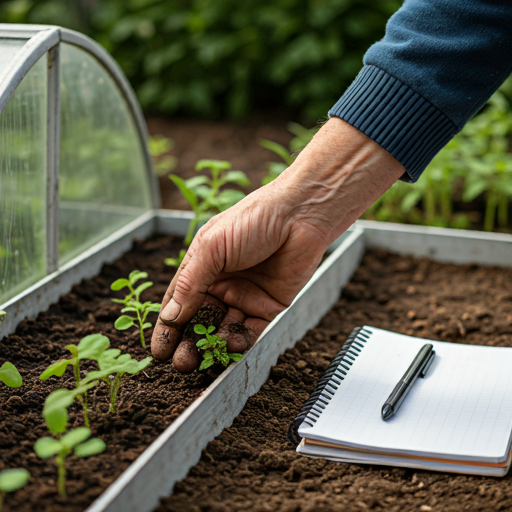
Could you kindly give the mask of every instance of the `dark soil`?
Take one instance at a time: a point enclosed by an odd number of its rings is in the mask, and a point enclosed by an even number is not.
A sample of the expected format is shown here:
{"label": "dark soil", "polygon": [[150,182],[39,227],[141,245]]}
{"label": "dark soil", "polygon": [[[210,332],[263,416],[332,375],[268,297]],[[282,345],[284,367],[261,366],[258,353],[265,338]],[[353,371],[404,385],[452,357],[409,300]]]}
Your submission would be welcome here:
{"label": "dark soil", "polygon": [[278,512],[387,511],[483,511],[512,510],[512,474],[502,478],[478,477],[377,466],[361,466],[317,460],[298,455],[286,439],[287,429],[347,336],[355,326],[366,324],[411,335],[459,343],[512,346],[512,269],[487,268],[470,265],[458,266],[398,256],[382,251],[372,251],[366,254],[362,265],[345,289],[339,303],[292,349],[287,351],[272,370],[268,382],[248,402],[231,427],[227,429],[204,450],[201,460],[190,472],[188,477],[176,485],[174,494],[161,502],[157,512],[197,512],[274,511]]}
{"label": "dark soil", "polygon": [[[194,168],[197,161],[201,159],[215,159],[231,161],[234,169],[244,171],[251,181],[251,187],[239,189],[248,193],[260,187],[262,178],[267,174],[267,166],[270,161],[280,161],[279,157],[259,144],[260,139],[269,139],[287,147],[293,135],[286,129],[287,120],[274,116],[256,116],[247,120],[238,122],[226,121],[217,122],[189,119],[165,119],[151,118],[147,120],[149,132],[153,135],[163,135],[172,139],[176,145],[169,154],[177,157],[177,166],[172,172],[186,179],[196,175]],[[190,209],[189,205],[168,177],[160,177],[162,207],[173,209]]]}
{"label": "dark soil", "polygon": [[[25,467],[31,472],[31,480],[25,488],[7,497],[5,509],[9,511],[67,512],[84,510],[96,497],[126,469],[149,444],[190,405],[212,381],[211,377],[201,374],[184,375],[177,373],[169,363],[154,362],[140,375],[124,378],[119,395],[119,414],[109,415],[106,383],[93,389],[90,395],[92,406],[90,416],[92,432],[106,441],[107,451],[103,454],[86,459],[68,458],[68,501],[64,504],[56,495],[56,467],[52,459],[41,460],[34,454],[33,445],[38,438],[49,435],[41,415],[45,398],[53,390],[62,387],[73,388],[72,370],[68,369],[62,378],[52,377],[43,383],[38,377],[53,361],[70,355],[64,347],[70,343],[77,344],[82,337],[94,333],[101,333],[109,337],[112,347],[116,347],[140,360],[148,355],[149,351],[142,348],[138,331],[115,331],[114,324],[121,307],[110,300],[114,295],[109,286],[116,278],[125,277],[134,269],[146,270],[155,285],[142,294],[142,299],[160,302],[174,273],[163,261],[167,256],[176,257],[183,246],[174,236],[157,236],[145,242],[136,243],[134,249],[112,264],[105,265],[100,275],[77,285],[55,305],[35,319],[26,319],[13,334],[0,341],[0,365],[7,359],[17,366],[23,378],[23,387],[13,390],[0,383],[0,469],[12,467]],[[83,419],[80,406],[74,404],[70,410],[70,427],[83,426]],[[83,361],[81,368],[85,370],[95,367]],[[149,345],[151,330],[147,330],[145,339]],[[115,296],[122,298],[122,292],[116,292]]]}

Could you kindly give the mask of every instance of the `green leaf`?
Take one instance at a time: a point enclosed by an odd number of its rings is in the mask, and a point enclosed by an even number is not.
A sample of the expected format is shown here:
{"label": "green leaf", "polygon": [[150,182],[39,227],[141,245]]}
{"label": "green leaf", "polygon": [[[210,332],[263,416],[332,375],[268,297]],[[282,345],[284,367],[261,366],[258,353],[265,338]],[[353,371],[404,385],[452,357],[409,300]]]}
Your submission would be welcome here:
{"label": "green leaf", "polygon": [[150,322],[147,322],[143,324],[142,329],[143,330],[147,329],[153,326],[152,325]]}
{"label": "green leaf", "polygon": [[121,278],[122,279],[117,279],[113,284],[112,282],[111,289],[114,291],[118,291],[129,285],[129,281],[127,279]]}
{"label": "green leaf", "polygon": [[203,349],[207,347],[208,345],[208,343],[206,339],[204,338],[202,339],[200,339],[196,344],[197,347],[201,349]]}
{"label": "green leaf", "polygon": [[230,162],[226,161],[215,160],[207,159],[202,159],[197,162],[195,168],[196,171],[200,171],[206,169],[210,169],[219,171],[231,169],[232,166]]}
{"label": "green leaf", "polygon": [[147,311],[152,312],[159,313],[161,308],[161,304],[155,303],[151,303],[146,309]]}
{"label": "green leaf", "polygon": [[206,327],[201,324],[198,324],[194,325],[194,332],[197,334],[206,334],[207,332]]}
{"label": "green leaf", "polygon": [[16,469],[7,469],[0,472],[0,492],[7,493],[15,491],[25,486],[29,479],[30,475],[28,471],[24,469],[18,468]]}
{"label": "green leaf", "polygon": [[241,186],[250,186],[251,182],[250,181],[244,172],[240,171],[228,171],[221,181],[224,183],[235,183]]}
{"label": "green leaf", "polygon": [[129,281],[132,286],[139,280],[141,279],[145,279],[149,276],[146,272],[142,272],[138,270],[133,270],[129,275]]}
{"label": "green leaf", "polygon": [[169,177],[178,188],[184,197],[189,203],[194,211],[198,210],[197,209],[197,197],[194,191],[187,187],[183,179],[182,179],[176,175],[171,174]]}
{"label": "green leaf", "polygon": [[126,304],[126,300],[124,300],[112,298],[111,301],[115,303],[122,304]]}
{"label": "green leaf", "polygon": [[200,176],[196,176],[185,181],[186,186],[190,189],[194,189],[199,186],[203,185],[208,184],[210,180],[209,180],[207,176],[202,175]]}
{"label": "green leaf", "polygon": [[202,362],[199,368],[200,372],[202,370],[204,370],[212,366],[213,364],[213,360],[208,360],[205,358]]}
{"label": "green leaf", "polygon": [[53,438],[49,437],[44,437],[37,440],[34,446],[34,449],[36,453],[40,458],[45,459],[51,456],[57,454],[61,450],[62,446],[61,442]]}
{"label": "green leaf", "polygon": [[120,311],[123,313],[133,312],[137,312],[138,311],[137,308],[136,308],[132,306],[129,306],[124,308]]}
{"label": "green leaf", "polygon": [[213,361],[213,357],[212,353],[208,351],[203,354],[203,358],[206,360],[210,360]]}
{"label": "green leaf", "polygon": [[47,380],[50,376],[54,376],[61,377],[64,373],[68,365],[72,362],[66,359],[62,359],[53,363],[41,374],[40,379],[43,380]]}
{"label": "green leaf", "polygon": [[214,349],[213,352],[213,356],[218,360],[222,359],[221,358],[221,355],[219,350],[218,349]]}
{"label": "green leaf", "polygon": [[146,368],[152,361],[152,357],[148,357],[140,361],[132,360],[124,364],[121,370],[132,375],[138,373]]}
{"label": "green leaf", "polygon": [[144,283],[143,283],[136,288],[135,291],[135,295],[138,299],[140,295],[145,289],[146,289],[152,286],[153,284],[154,283],[149,281]]}
{"label": "green leaf", "polygon": [[22,384],[22,378],[20,374],[15,365],[9,362],[5,362],[0,368],[0,379],[3,383],[9,387],[14,388],[19,388]]}
{"label": "green leaf", "polygon": [[106,336],[99,334],[94,334],[85,337],[81,340],[78,346],[78,355],[79,359],[90,359],[97,360],[100,355],[110,346],[110,341]]}
{"label": "green leaf", "polygon": [[228,355],[224,353],[221,353],[220,355],[220,359],[221,363],[225,366],[228,366],[230,361]]}
{"label": "green leaf", "polygon": [[94,455],[101,453],[106,450],[106,445],[101,439],[97,438],[93,438],[75,447],[74,454],[79,457],[86,457]]}
{"label": "green leaf", "polygon": [[282,158],[285,163],[289,166],[293,163],[293,157],[290,155],[288,150],[283,146],[275,142],[264,139],[260,139],[260,145],[265,148],[275,153]]}
{"label": "green leaf", "polygon": [[211,333],[215,330],[215,326],[211,325],[210,325],[207,330],[208,335],[209,334]]}
{"label": "green leaf", "polygon": [[85,427],[79,427],[70,431],[61,437],[60,442],[67,447],[71,448],[83,442],[91,436],[91,432],[89,428]]}
{"label": "green leaf", "polygon": [[66,346],[66,349],[72,354],[73,358],[77,358],[78,356],[78,348],[77,346],[73,344],[70,344]]}
{"label": "green leaf", "polygon": [[229,357],[231,360],[236,362],[241,360],[243,358],[243,354],[235,353],[231,353],[230,352]]}
{"label": "green leaf", "polygon": [[118,330],[125,330],[133,326],[134,324],[134,320],[133,318],[129,316],[123,315],[116,320],[115,324],[115,328]]}
{"label": "green leaf", "polygon": [[488,183],[484,180],[477,180],[468,185],[464,191],[463,196],[463,200],[466,202],[470,202],[481,194],[488,188]]}
{"label": "green leaf", "polygon": [[221,212],[224,211],[233,206],[245,197],[245,195],[243,192],[229,189],[221,192],[212,202]]}

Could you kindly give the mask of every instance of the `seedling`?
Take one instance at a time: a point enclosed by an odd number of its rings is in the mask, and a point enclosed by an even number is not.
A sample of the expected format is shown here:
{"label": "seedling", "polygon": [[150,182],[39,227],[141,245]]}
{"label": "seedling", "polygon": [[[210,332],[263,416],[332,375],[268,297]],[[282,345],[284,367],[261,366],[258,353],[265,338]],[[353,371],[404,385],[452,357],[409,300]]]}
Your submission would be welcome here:
{"label": "seedling", "polygon": [[[76,390],[81,387],[80,369],[79,362],[83,359],[90,359],[97,360],[100,356],[110,345],[108,338],[100,334],[93,334],[82,339],[77,346],[72,344],[65,346],[69,350],[72,356],[68,359],[61,359],[51,364],[40,376],[41,380],[46,380],[51,376],[61,377],[64,373],[69,365],[73,367]],[[85,425],[89,427],[87,400],[87,393],[84,392],[77,395],[82,404],[84,417]]]}
{"label": "seedling", "polygon": [[[199,160],[195,167],[195,171],[210,170],[211,178],[205,175],[196,176],[185,181],[178,176],[171,174],[170,178],[178,188],[184,197],[191,206],[195,216],[190,222],[184,243],[189,246],[194,236],[198,223],[206,221],[216,214],[228,209],[245,197],[244,193],[236,190],[228,189],[221,191],[221,186],[232,183],[245,187],[250,185],[250,181],[242,171],[231,170],[231,162],[215,160]],[[168,265],[178,267],[187,251],[181,250],[179,258],[167,258],[164,262]]]}
{"label": "seedling", "polygon": [[148,145],[150,153],[153,158],[155,170],[158,176],[164,176],[175,168],[177,164],[177,157],[166,154],[174,148],[174,142],[173,140],[162,135],[156,135],[150,137],[148,141]]}
{"label": "seedling", "polygon": [[110,388],[110,412],[115,414],[117,407],[117,397],[122,378],[126,373],[134,375],[144,370],[151,362],[152,358],[148,357],[140,361],[135,360],[128,354],[121,354],[120,349],[109,349],[104,352],[97,361],[101,370],[89,372],[83,382],[85,384],[97,380],[104,380]]}
{"label": "seedling", "polygon": [[20,489],[26,485],[30,476],[29,472],[24,469],[18,468],[16,469],[6,469],[0,472],[0,511],[2,508],[3,502],[7,493],[13,492]]}
{"label": "seedling", "polygon": [[22,384],[22,378],[18,370],[13,364],[9,362],[5,362],[0,368],[0,379],[3,383],[9,387],[14,388],[19,388]]}
{"label": "seedling", "polygon": [[79,427],[64,434],[59,440],[52,437],[44,437],[35,442],[34,449],[39,458],[46,459],[56,454],[55,461],[58,468],[58,491],[62,499],[66,499],[66,490],[65,488],[66,474],[65,462],[67,457],[72,454],[78,457],[87,457],[101,453],[105,450],[106,446],[104,442],[98,438],[90,438],[92,432],[86,427]]}
{"label": "seedling", "polygon": [[148,315],[152,312],[159,313],[160,309],[160,304],[150,302],[140,303],[140,296],[142,292],[154,284],[149,281],[145,282],[134,288],[135,283],[141,279],[146,279],[149,274],[136,270],[131,272],[128,279],[122,278],[115,281],[111,286],[111,290],[118,291],[128,287],[129,292],[124,299],[112,299],[112,301],[126,306],[120,311],[123,313],[132,313],[133,316],[124,314],[117,319],[115,323],[115,328],[119,330],[125,330],[135,326],[139,328],[142,347],[146,348],[144,334],[144,330],[150,328],[152,324],[146,321]]}
{"label": "seedling", "polygon": [[199,323],[194,326],[194,332],[197,334],[204,334],[205,338],[200,339],[195,345],[203,352],[203,360],[201,363],[199,370],[203,370],[208,368],[214,364],[219,363],[227,367],[231,361],[239,361],[243,357],[242,354],[236,353],[228,353],[226,349],[226,341],[221,338],[220,336],[212,334],[215,329],[215,327],[211,325],[207,328]]}
{"label": "seedling", "polygon": [[3,323],[5,319],[6,315],[6,312],[2,310],[0,310],[0,323]]}

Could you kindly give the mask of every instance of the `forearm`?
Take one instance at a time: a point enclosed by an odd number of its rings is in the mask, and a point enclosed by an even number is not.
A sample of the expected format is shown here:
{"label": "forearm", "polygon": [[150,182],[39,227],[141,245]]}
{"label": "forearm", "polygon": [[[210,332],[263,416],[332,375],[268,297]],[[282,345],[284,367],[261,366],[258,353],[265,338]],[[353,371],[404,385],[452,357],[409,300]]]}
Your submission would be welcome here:
{"label": "forearm", "polygon": [[404,167],[392,156],[377,143],[349,124],[337,118],[331,118],[319,131],[310,143],[298,156],[294,163],[273,182],[273,187],[278,190],[282,201],[288,203],[295,220],[309,223],[321,232],[327,247],[341,234],[404,173]]}

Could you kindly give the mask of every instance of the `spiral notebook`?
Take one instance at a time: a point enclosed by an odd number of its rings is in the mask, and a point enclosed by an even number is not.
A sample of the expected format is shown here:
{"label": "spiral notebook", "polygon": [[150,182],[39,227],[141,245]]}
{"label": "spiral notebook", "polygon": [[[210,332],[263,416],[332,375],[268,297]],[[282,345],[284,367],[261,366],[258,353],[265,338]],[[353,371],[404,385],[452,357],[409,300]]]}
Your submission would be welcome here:
{"label": "spiral notebook", "polygon": [[[502,476],[506,474],[511,462],[512,406],[512,348],[467,345],[427,340],[399,334],[367,326],[352,331],[299,414],[290,427],[289,438],[300,454],[346,462],[399,466],[433,470],[486,475]],[[436,357],[425,378],[418,379],[395,415],[386,421],[381,420],[381,407],[424,343],[433,343]]]}

